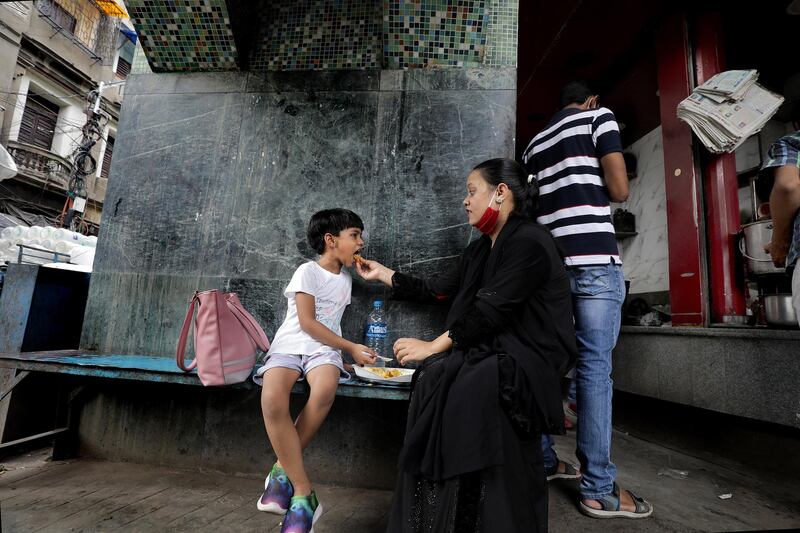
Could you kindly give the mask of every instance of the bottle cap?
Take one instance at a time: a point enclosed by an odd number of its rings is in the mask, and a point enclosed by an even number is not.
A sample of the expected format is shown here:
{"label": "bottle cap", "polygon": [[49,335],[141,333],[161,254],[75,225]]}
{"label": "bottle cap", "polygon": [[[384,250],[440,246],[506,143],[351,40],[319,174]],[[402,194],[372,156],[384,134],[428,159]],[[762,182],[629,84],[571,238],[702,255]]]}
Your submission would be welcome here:
{"label": "bottle cap", "polygon": [[373,303],[373,307],[376,308],[382,308],[383,304],[382,300],[375,300]]}

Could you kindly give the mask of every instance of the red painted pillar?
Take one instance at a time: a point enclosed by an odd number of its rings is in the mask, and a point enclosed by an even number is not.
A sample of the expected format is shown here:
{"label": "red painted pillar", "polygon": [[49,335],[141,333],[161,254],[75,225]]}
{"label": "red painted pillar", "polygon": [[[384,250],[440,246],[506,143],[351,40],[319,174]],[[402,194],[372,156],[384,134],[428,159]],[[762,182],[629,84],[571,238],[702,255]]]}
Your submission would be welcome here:
{"label": "red painted pillar", "polygon": [[[702,160],[704,192],[706,207],[706,217],[712,323],[745,323],[746,309],[742,277],[737,275],[736,238],[740,222],[735,156],[731,154],[714,155],[702,148],[703,154]],[[725,69],[722,29],[719,11],[698,14],[694,19],[693,30],[694,60],[697,86]]]}
{"label": "red painted pillar", "polygon": [[673,325],[706,325],[708,321],[704,258],[702,193],[693,155],[692,136],[688,125],[678,120],[676,115],[677,105],[691,93],[692,76],[688,29],[685,14],[674,14],[665,18],[658,35],[656,44],[660,109],[665,167],[665,184],[667,208],[670,295]]}

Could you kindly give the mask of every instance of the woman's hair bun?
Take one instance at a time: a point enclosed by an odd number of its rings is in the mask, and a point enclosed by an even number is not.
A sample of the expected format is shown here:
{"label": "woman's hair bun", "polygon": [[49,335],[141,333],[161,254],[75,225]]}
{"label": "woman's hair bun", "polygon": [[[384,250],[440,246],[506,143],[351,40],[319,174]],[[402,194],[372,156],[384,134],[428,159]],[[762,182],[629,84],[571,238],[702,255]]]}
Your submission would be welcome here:
{"label": "woman's hair bun", "polygon": [[522,165],[513,159],[503,158],[496,158],[485,161],[474,167],[473,171],[479,171],[485,180],[491,185],[495,187],[504,182],[511,191],[514,199],[516,212],[528,216],[534,215],[538,201],[539,187],[534,175],[527,172]]}

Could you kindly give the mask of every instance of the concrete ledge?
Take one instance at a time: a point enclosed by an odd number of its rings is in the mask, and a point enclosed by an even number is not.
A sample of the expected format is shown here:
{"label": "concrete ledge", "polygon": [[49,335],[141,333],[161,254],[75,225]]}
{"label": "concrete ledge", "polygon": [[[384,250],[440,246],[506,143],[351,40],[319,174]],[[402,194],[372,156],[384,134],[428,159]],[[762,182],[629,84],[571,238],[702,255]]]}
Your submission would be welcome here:
{"label": "concrete ledge", "polygon": [[369,69],[361,70],[314,71],[284,71],[260,73],[234,72],[186,73],[159,73],[131,75],[126,88],[127,95],[162,95],[228,93],[341,92],[413,91],[493,90],[516,91],[517,68],[473,68],[394,70]]}
{"label": "concrete ledge", "polygon": [[381,91],[436,91],[459,90],[516,90],[517,78],[517,68],[458,68],[456,69],[423,69],[401,70],[381,70]]}
{"label": "concrete ledge", "polygon": [[719,327],[653,327],[623,326],[620,334],[663,335],[695,337],[732,338],[754,338],[763,339],[796,340],[800,341],[800,330],[794,329],[770,329],[762,327],[749,328]]}
{"label": "concrete ledge", "polygon": [[797,342],[800,338],[800,331],[714,328],[646,328],[624,327],[614,353],[613,376],[616,389],[627,392],[734,415],[800,428],[800,355]]}

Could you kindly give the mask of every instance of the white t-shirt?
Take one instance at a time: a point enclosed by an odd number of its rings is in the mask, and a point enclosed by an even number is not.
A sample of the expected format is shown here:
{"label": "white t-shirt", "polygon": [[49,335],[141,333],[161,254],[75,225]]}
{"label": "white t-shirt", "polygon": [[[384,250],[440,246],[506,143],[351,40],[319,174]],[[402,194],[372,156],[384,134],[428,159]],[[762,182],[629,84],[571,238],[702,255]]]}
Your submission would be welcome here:
{"label": "white t-shirt", "polygon": [[348,271],[343,268],[338,275],[325,270],[318,263],[312,261],[299,265],[284,292],[289,302],[285,319],[276,333],[269,350],[268,355],[276,353],[286,354],[309,355],[320,352],[339,351],[316,340],[301,329],[297,313],[296,293],[301,292],[314,296],[316,309],[316,320],[341,337],[341,319],[346,307],[351,301],[352,279]]}

